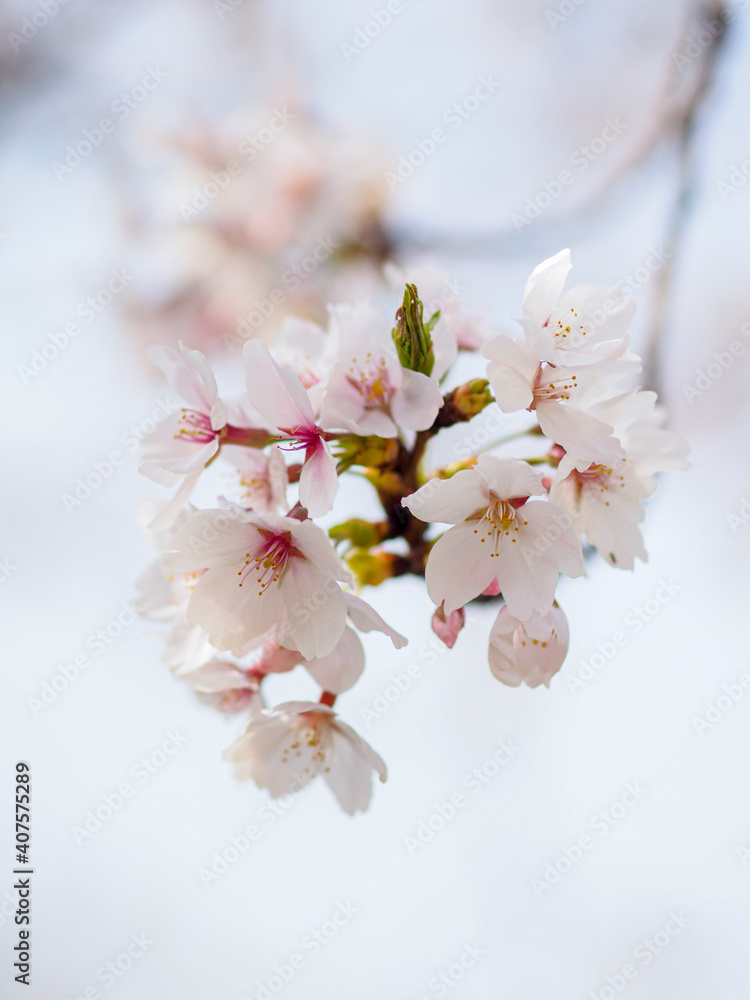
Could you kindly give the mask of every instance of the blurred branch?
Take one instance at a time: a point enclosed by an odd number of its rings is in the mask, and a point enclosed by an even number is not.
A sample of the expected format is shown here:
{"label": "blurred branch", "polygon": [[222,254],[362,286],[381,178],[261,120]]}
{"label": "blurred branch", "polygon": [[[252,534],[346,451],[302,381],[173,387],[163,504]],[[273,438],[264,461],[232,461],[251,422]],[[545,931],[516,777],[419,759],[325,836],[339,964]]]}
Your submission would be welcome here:
{"label": "blurred branch", "polygon": [[[669,255],[655,282],[651,320],[644,350],[644,386],[657,389],[660,381],[659,363],[661,344],[666,328],[675,261],[683,239],[695,191],[694,142],[697,119],[713,80],[731,16],[730,5],[726,0],[704,0],[690,14],[670,54],[670,62],[651,123],[630,154],[588,199],[570,213],[576,221],[596,208],[641,166],[666,145],[675,144],[677,159],[677,174],[674,187],[674,199],[667,218],[665,247]],[[524,235],[508,229],[494,232],[441,234],[393,232],[393,244],[401,251],[430,250],[468,256],[502,256],[516,253]],[[702,47],[694,40],[702,27],[710,38]],[[569,225],[572,219],[560,213],[549,222]],[[679,56],[688,50],[691,41],[700,48],[697,55]]]}
{"label": "blurred branch", "polygon": [[[662,347],[667,328],[676,260],[680,252],[696,191],[695,148],[695,136],[698,119],[705,99],[716,73],[719,56],[726,38],[730,7],[722,0],[706,0],[701,5],[700,23],[710,23],[715,30],[709,31],[710,42],[703,50],[697,66],[690,98],[669,124],[676,137],[677,153],[677,173],[674,202],[667,222],[665,240],[665,262],[655,280],[650,323],[643,352],[643,386],[660,391],[661,387]],[[689,39],[691,24],[687,26],[685,37]],[[658,138],[654,137],[654,148],[658,144]]]}

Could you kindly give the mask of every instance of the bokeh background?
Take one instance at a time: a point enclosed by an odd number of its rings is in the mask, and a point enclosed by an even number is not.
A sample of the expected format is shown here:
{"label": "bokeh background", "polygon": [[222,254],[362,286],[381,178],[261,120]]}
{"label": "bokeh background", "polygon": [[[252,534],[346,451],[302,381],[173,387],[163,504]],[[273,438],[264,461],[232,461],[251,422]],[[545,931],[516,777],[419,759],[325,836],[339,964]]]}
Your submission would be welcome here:
{"label": "bokeh background", "polygon": [[[491,998],[746,1000],[750,876],[750,716],[747,564],[750,556],[750,475],[745,434],[750,343],[750,25],[744,3],[628,0],[402,0],[377,22],[389,5],[374,1],[170,0],[6,2],[0,10],[0,267],[4,285],[2,583],[4,692],[0,705],[3,769],[0,841],[0,994],[50,1000],[110,995],[121,1000],[284,998]],[[479,607],[452,653],[430,647],[430,605],[422,587],[405,579],[365,596],[412,641],[400,653],[373,637],[364,680],[340,702],[341,713],[388,759],[390,775],[366,814],[348,819],[321,784],[273,814],[263,791],[236,783],[220,754],[241,730],[173,680],[143,623],[127,624],[101,648],[91,636],[117,622],[151,553],[135,521],[136,502],[159,491],[137,474],[137,440],[165,392],[144,356],[147,343],[182,336],[211,353],[224,378],[242,385],[238,359],[223,338],[287,267],[333,231],[347,251],[338,268],[321,267],[294,306],[316,316],[326,295],[391,302],[379,274],[382,260],[435,260],[497,328],[512,329],[526,275],[538,261],[570,245],[577,280],[626,284],[639,303],[633,347],[647,356],[646,384],[661,392],[673,427],[692,443],[693,471],[666,476],[643,526],[650,562],[626,574],[592,559],[586,577],[560,589],[573,634],[568,661],[548,690],[508,689],[494,681],[485,662],[492,609]],[[11,785],[17,758],[33,768],[33,986],[13,983]],[[180,209],[245,137],[287,106],[297,117],[192,224]],[[385,178],[442,123],[448,139],[401,183]],[[135,793],[89,838],[74,830],[125,781]],[[249,825],[262,833],[217,879],[200,877]],[[115,450],[123,459],[82,504],[63,500]],[[459,791],[466,803],[421,847],[409,841]],[[489,77],[493,91],[452,128],[444,117]],[[114,124],[69,171],[58,165],[106,117]],[[89,665],[39,708],[42,693],[82,653]],[[322,178],[334,178],[312,218],[293,215]],[[269,192],[291,160],[296,166],[273,212]],[[394,698],[393,681],[414,663],[420,676]],[[306,134],[279,166],[274,158],[296,128]],[[502,768],[488,766],[501,742],[518,749]],[[342,509],[360,513],[369,499],[354,489]],[[134,934],[149,942],[136,959],[126,957]],[[182,738],[175,754],[159,753],[170,732]],[[464,779],[478,767],[486,779],[477,792]],[[606,656],[616,632],[627,637],[615,656]],[[245,211],[257,213],[239,235],[234,228]]]}

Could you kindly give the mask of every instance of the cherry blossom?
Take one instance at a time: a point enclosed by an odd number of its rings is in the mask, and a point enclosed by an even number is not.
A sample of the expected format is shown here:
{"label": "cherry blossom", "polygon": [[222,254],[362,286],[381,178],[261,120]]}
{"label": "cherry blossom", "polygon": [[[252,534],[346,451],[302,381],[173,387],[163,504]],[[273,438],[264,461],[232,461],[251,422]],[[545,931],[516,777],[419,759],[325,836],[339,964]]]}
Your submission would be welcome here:
{"label": "cherry blossom", "polygon": [[288,635],[303,656],[310,658],[327,655],[336,646],[346,623],[347,603],[337,581],[350,581],[350,576],[323,531],[311,521],[253,512],[229,504],[228,509],[199,511],[175,534],[172,551],[163,558],[166,568],[177,573],[203,569],[187,608],[188,622],[202,626],[217,649],[233,649],[265,633],[274,625]]}
{"label": "cherry blossom", "polygon": [[147,620],[169,626],[166,636],[163,661],[178,677],[191,673],[208,663],[216,654],[216,649],[212,646],[204,629],[187,621],[186,611],[199,576],[196,572],[178,573],[166,573],[159,559],[144,570],[136,581],[137,595],[134,601],[135,610]]}
{"label": "cherry blossom", "polygon": [[313,702],[288,702],[263,712],[251,720],[243,736],[225,752],[225,758],[234,763],[238,779],[251,778],[260,788],[267,788],[274,798],[298,791],[321,773],[344,810],[350,815],[367,809],[372,795],[372,772],[376,773],[383,783],[387,777],[387,768],[381,757],[327,705]]}
{"label": "cherry blossom", "polygon": [[242,504],[261,513],[272,513],[285,512],[288,508],[286,500],[286,492],[289,480],[286,463],[281,452],[276,445],[267,452],[252,448],[244,448],[234,445],[223,445],[222,458],[231,463],[238,471]]}
{"label": "cherry blossom", "polygon": [[[564,292],[571,256],[566,250],[535,268],[523,294],[522,336],[488,338],[438,272],[411,267],[394,320],[387,320],[368,302],[331,306],[329,330],[303,319],[285,319],[272,345],[253,339],[244,345],[246,399],[222,401],[206,360],[197,352],[163,350],[156,356],[188,403],[180,434],[151,440],[147,470],[162,481],[182,481],[172,500],[144,504],[139,515],[163,559],[139,578],[138,610],[167,629],[165,661],[209,705],[249,715],[245,734],[225,753],[238,772],[277,796],[300,790],[321,773],[348,814],[368,808],[374,771],[385,781],[385,763],[332,709],[366,671],[366,634],[379,631],[399,650],[407,643],[357,591],[399,577],[423,578],[434,605],[431,628],[449,649],[472,618],[465,606],[476,599],[502,607],[489,630],[488,659],[493,676],[510,687],[547,685],[564,662],[569,642],[567,621],[555,598],[560,575],[582,575],[584,542],[615,567],[632,568],[636,558],[647,559],[640,526],[662,470],[687,468],[687,445],[666,428],[654,393],[624,388],[622,380],[641,369],[628,347],[632,305],[615,289],[583,284]],[[214,509],[197,510],[186,503],[197,478],[218,454],[238,471],[240,481]],[[468,426],[479,414],[496,406],[503,412],[529,411],[511,433],[490,444],[486,429]],[[464,371],[443,394],[440,385],[454,376],[453,362],[481,329],[488,378]],[[268,687],[293,685],[306,673],[320,689],[319,701],[289,701],[268,709]],[[339,521],[328,521],[344,474],[359,477]],[[465,440],[453,439],[454,450],[439,447],[439,434],[465,426]],[[525,460],[493,453],[523,437]],[[550,439],[543,452],[528,446],[534,435]],[[298,481],[299,501],[287,502],[288,485]],[[313,519],[326,516],[326,531]]]}
{"label": "cherry blossom", "polygon": [[550,679],[560,669],[567,653],[569,640],[567,618],[556,604],[543,616],[536,614],[521,622],[512,614],[507,606],[501,609],[491,629],[489,643],[489,662],[493,675],[504,684],[516,687],[523,683],[533,688],[542,684],[549,686]]}
{"label": "cherry blossom", "polygon": [[563,294],[563,289],[571,267],[570,250],[566,249],[538,265],[527,280],[522,300],[524,338],[536,355],[550,364],[564,366],[603,363],[620,357],[626,352],[629,342],[628,328],[635,311],[635,303],[622,294],[618,288],[587,284],[576,286]]}
{"label": "cherry blossom", "polygon": [[527,283],[524,299],[523,337],[515,340],[501,333],[485,345],[483,352],[489,359],[487,373],[500,409],[508,413],[524,409],[534,412],[543,433],[564,448],[575,467],[582,471],[595,462],[618,466],[626,452],[612,426],[587,407],[610,392],[611,388],[625,377],[640,372],[640,361],[628,352],[628,325],[635,305],[615,289],[596,286],[578,286],[559,298],[570,266],[570,251],[563,251],[535,269]]}
{"label": "cherry blossom", "polygon": [[353,306],[338,306],[332,309],[332,325],[341,343],[339,360],[331,372],[321,418],[327,427],[342,427],[357,434],[396,438],[400,430],[417,431],[430,427],[444,401],[436,379],[402,367],[391,336],[391,326],[379,312],[365,301]]}
{"label": "cherry blossom", "polygon": [[608,562],[620,568],[632,569],[636,558],[647,562],[647,555],[639,526],[646,516],[642,504],[657,488],[655,473],[667,469],[683,469],[687,467],[687,445],[680,436],[658,427],[663,417],[656,409],[656,394],[651,392],[632,391],[592,405],[591,412],[609,421],[627,449],[628,455],[617,469],[596,462],[581,472],[567,455],[563,456],[550,492],[550,498],[568,513],[579,536],[584,535]]}
{"label": "cherry blossom", "polygon": [[260,690],[260,681],[262,676],[251,670],[244,670],[232,662],[216,657],[192,674],[190,680],[196,692],[201,695],[203,700],[226,712],[248,711],[251,718],[259,714],[265,707]]}
{"label": "cherry blossom", "polygon": [[338,480],[335,461],[325,437],[325,431],[316,421],[311,402],[303,385],[297,375],[278,364],[261,341],[249,341],[244,348],[247,390],[254,407],[285,437],[287,449],[304,451],[304,462],[300,478],[300,501],[312,516],[321,516],[330,510],[338,488]]}
{"label": "cherry blossom", "polygon": [[188,407],[179,410],[157,426],[146,442],[141,472],[164,485],[172,485],[179,477],[201,470],[212,459],[219,449],[220,432],[226,426],[228,417],[226,404],[219,399],[216,381],[207,360],[201,352],[189,350],[181,343],[179,351],[168,347],[152,347],[148,353],[151,359],[163,372],[171,388],[188,403]]}
{"label": "cherry blossom", "polygon": [[307,392],[315,414],[320,413],[330,370],[335,362],[338,354],[338,343],[334,329],[325,330],[316,323],[292,317],[285,317],[271,344],[271,354],[280,365],[296,374]]}
{"label": "cherry blossom", "polygon": [[583,572],[581,548],[567,516],[555,504],[529,499],[546,492],[540,475],[524,462],[482,454],[474,469],[461,471],[446,480],[434,480],[403,500],[404,506],[422,520],[452,523],[453,527],[434,544],[427,563],[426,578],[428,592],[435,605],[443,604],[446,616],[480,595],[496,578],[511,613],[523,621],[534,612],[545,614],[552,604],[559,571],[574,578]]}

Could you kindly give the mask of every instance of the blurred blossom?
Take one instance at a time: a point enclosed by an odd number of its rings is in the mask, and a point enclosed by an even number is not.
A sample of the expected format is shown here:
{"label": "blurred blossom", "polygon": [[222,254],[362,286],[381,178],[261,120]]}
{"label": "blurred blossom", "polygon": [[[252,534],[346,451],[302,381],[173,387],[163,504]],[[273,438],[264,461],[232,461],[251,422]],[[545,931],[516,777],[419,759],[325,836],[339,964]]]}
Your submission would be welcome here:
{"label": "blurred blossom", "polygon": [[215,128],[198,124],[184,134],[164,136],[150,153],[166,157],[163,182],[135,209],[142,219],[131,251],[151,260],[131,305],[132,329],[146,341],[172,344],[180,339],[207,352],[238,348],[244,340],[273,336],[285,315],[324,321],[326,304],[356,276],[356,283],[375,283],[389,250],[382,219],[385,202],[382,155],[367,135],[347,133],[346,137],[311,119],[298,103],[281,101]]}

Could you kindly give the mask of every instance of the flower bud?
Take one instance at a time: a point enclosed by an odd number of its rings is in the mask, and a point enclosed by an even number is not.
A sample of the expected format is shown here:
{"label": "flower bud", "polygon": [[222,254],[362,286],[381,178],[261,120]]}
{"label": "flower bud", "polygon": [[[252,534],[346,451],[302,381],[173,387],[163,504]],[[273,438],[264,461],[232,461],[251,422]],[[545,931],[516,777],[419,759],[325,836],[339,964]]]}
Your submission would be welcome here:
{"label": "flower bud", "polygon": [[456,388],[446,395],[442,417],[443,421],[447,418],[451,423],[468,421],[481,412],[488,405],[495,401],[487,379],[473,379]]}
{"label": "flower bud", "polygon": [[393,575],[394,567],[399,557],[383,550],[375,551],[366,551],[358,549],[349,553],[344,560],[355,576],[359,585],[378,586]]}
{"label": "flower bud", "polygon": [[369,468],[382,468],[392,465],[397,459],[399,452],[399,441],[394,438],[384,438],[373,435],[366,437],[349,435],[338,438],[337,457],[340,471],[347,469],[353,465]]}
{"label": "flower bud", "polygon": [[329,528],[329,535],[334,541],[347,540],[355,547],[365,549],[370,548],[382,542],[388,529],[387,522],[374,523],[358,518],[353,518],[343,523]]}
{"label": "flower bud", "polygon": [[440,313],[436,312],[425,324],[423,317],[423,304],[419,298],[416,286],[412,284],[407,284],[402,305],[396,313],[396,325],[392,333],[402,367],[427,375],[431,374],[435,360],[431,335],[431,331],[439,320]]}

